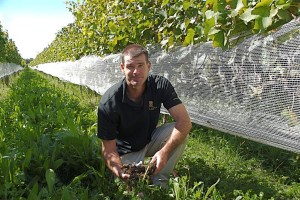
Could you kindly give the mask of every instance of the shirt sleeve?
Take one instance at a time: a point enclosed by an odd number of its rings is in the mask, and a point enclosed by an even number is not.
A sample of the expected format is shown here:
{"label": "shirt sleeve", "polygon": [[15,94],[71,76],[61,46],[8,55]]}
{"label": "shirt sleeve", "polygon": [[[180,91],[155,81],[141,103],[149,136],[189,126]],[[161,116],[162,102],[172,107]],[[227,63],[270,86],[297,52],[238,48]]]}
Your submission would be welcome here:
{"label": "shirt sleeve", "polygon": [[98,107],[98,131],[97,135],[100,139],[107,140],[111,140],[116,139],[116,129],[109,115],[106,111],[104,105],[100,103]]}
{"label": "shirt sleeve", "polygon": [[177,94],[173,86],[168,79],[164,78],[163,81],[163,87],[164,95],[162,95],[163,97],[162,102],[164,106],[167,110],[174,106],[175,106],[182,103],[180,99],[179,99]]}

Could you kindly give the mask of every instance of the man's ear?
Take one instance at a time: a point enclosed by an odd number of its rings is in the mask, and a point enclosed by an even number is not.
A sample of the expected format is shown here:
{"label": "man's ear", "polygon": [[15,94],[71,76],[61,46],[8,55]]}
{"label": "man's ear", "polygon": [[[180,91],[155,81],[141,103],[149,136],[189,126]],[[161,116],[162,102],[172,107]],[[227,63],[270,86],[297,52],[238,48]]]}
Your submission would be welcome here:
{"label": "man's ear", "polygon": [[124,64],[122,63],[121,62],[120,67],[121,70],[124,74]]}
{"label": "man's ear", "polygon": [[147,66],[148,64],[148,71],[150,71],[151,67],[151,62],[149,60]]}

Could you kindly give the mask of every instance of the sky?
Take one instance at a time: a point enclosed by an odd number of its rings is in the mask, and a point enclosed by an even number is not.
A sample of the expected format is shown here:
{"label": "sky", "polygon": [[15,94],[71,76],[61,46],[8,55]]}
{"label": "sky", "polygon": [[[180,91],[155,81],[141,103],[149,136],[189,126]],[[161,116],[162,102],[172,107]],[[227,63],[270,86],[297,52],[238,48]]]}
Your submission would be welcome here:
{"label": "sky", "polygon": [[65,5],[66,0],[0,0],[0,20],[3,30],[7,30],[10,38],[15,42],[20,54],[24,59],[31,58],[35,58],[37,54],[43,51],[55,38],[57,32],[70,23],[75,21],[72,13],[68,9],[66,3]]}

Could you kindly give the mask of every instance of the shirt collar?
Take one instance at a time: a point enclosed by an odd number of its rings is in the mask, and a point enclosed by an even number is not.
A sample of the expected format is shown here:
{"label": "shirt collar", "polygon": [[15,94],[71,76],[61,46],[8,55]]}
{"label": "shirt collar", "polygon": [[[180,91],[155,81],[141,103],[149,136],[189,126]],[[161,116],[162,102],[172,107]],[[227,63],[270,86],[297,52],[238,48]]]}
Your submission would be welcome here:
{"label": "shirt collar", "polygon": [[126,82],[125,77],[122,81],[123,92],[122,103],[128,103],[129,100],[126,94]]}
{"label": "shirt collar", "polygon": [[[126,103],[132,105],[132,101],[130,101],[126,93],[126,87],[127,89],[126,84],[126,82],[125,77],[122,81],[123,93],[122,99],[122,103]],[[149,77],[148,75],[146,82],[146,90],[144,92],[143,96],[145,96],[146,91],[149,90],[150,84]]]}

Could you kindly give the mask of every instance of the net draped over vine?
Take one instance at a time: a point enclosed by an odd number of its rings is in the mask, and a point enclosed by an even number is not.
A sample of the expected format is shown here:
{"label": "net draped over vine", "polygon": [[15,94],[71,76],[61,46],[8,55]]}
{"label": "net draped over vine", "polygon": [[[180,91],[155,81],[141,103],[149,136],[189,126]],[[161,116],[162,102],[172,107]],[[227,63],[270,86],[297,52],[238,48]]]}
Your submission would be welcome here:
{"label": "net draped over vine", "polygon": [[[151,73],[163,75],[171,81],[181,99],[186,106],[193,122],[232,134],[291,151],[300,153],[300,125],[299,121],[300,109],[300,17],[285,25],[280,29],[267,35],[255,35],[247,39],[228,50],[224,51],[218,48],[213,48],[211,43],[199,44],[187,47],[180,47],[170,52],[166,52],[153,47],[149,47],[152,69]],[[43,64],[33,68],[58,77],[63,80],[86,86],[102,94],[112,85],[124,77],[119,68],[120,58],[120,53],[102,58],[94,56],[85,57],[75,62],[66,62]]]}
{"label": "net draped over vine", "polygon": [[23,69],[21,66],[11,63],[0,63],[0,78],[7,76],[8,76]]}

